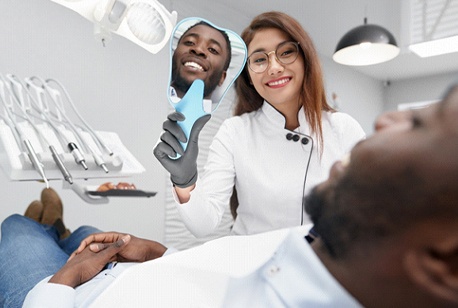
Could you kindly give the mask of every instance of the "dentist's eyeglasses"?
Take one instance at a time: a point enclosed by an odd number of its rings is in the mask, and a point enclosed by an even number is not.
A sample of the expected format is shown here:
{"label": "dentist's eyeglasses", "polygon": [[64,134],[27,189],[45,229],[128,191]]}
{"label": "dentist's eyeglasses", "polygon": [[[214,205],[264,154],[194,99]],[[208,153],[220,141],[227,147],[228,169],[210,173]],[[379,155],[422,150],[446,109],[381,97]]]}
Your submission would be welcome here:
{"label": "dentist's eyeglasses", "polygon": [[255,52],[250,55],[247,60],[248,66],[253,72],[258,73],[262,73],[266,70],[269,65],[270,59],[269,55],[274,52],[277,61],[283,64],[290,64],[294,62],[297,58],[299,53],[299,43],[295,42],[284,42],[277,46],[276,50],[267,53],[263,52]]}

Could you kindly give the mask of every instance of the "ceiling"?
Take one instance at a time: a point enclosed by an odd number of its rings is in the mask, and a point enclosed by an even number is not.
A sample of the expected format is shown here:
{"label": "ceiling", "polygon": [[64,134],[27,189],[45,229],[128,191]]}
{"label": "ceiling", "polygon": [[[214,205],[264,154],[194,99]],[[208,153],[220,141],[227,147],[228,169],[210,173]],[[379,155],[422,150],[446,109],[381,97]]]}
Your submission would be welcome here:
{"label": "ceiling", "polygon": [[[224,0],[160,0],[168,9],[177,11],[179,19],[192,16],[205,18],[220,26],[225,27],[240,33],[253,17],[265,11],[276,10],[287,13],[299,20],[302,25],[312,38],[321,57],[332,59],[332,55],[339,40],[345,33],[355,27],[363,24],[364,17],[368,17],[368,23],[383,26],[394,35],[401,50],[400,55],[394,59],[384,63],[362,67],[353,67],[351,68],[373,78],[384,81],[418,78],[458,72],[458,53],[426,58],[421,58],[409,51],[408,46],[410,42],[409,26],[410,22],[409,4],[411,0],[254,0],[245,1],[235,0],[230,1]],[[412,0],[413,1],[431,1],[429,0]],[[454,2],[458,0],[449,0]]]}

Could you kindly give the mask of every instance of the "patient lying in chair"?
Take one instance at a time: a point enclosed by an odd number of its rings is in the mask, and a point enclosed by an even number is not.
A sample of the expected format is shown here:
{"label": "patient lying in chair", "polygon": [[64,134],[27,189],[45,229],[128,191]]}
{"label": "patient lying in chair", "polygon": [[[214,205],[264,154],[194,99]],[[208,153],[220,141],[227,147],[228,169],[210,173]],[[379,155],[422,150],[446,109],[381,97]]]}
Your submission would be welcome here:
{"label": "patient lying in chair", "polygon": [[218,239],[189,250],[176,252],[157,242],[121,233],[100,231],[84,225],[67,235],[57,230],[55,222],[60,219],[64,228],[60,198],[52,191],[46,191],[54,202],[42,197],[42,206],[31,204],[25,216],[14,214],[2,222],[2,239],[0,245],[0,301],[8,307],[66,307],[137,307],[141,306],[226,307],[458,307],[458,144],[458,87],[453,87],[442,102],[420,110],[416,110],[355,146],[348,159],[335,163],[327,180],[315,187],[305,200],[306,208],[318,237],[309,243],[305,236],[309,228],[305,226],[248,236],[235,236]]}

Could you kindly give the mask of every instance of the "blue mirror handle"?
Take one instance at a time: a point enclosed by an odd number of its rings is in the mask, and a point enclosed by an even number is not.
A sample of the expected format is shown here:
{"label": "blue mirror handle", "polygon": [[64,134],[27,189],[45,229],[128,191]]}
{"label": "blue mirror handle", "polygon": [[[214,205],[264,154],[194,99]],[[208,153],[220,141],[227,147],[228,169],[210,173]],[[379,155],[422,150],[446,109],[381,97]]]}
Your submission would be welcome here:
{"label": "blue mirror handle", "polygon": [[[176,111],[181,113],[185,116],[185,120],[176,122],[181,127],[187,138],[187,142],[180,142],[184,150],[186,150],[192,128],[195,122],[201,117],[207,114],[204,110],[203,105],[204,82],[200,79],[196,79],[181,100],[177,103],[172,103],[172,105]],[[178,154],[176,158],[180,157]]]}

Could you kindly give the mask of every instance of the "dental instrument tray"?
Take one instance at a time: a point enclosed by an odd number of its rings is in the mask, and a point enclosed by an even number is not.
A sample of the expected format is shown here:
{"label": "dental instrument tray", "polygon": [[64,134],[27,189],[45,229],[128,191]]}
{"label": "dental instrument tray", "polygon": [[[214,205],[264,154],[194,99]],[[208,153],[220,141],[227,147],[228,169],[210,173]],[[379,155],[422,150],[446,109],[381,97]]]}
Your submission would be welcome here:
{"label": "dental instrument tray", "polygon": [[112,190],[102,191],[88,191],[87,193],[90,195],[94,196],[113,197],[153,197],[158,193],[156,192],[146,191],[140,190],[134,189],[136,190],[128,189],[110,189]]}
{"label": "dental instrument tray", "polygon": [[106,131],[94,130],[82,117],[64,86],[58,81],[54,79],[45,79],[35,76],[23,79],[13,74],[0,75],[0,167],[11,181],[17,181],[43,180],[43,181],[63,179],[70,184],[79,179],[113,178],[126,177],[142,173],[146,170],[142,165],[123,144],[117,133]]}

